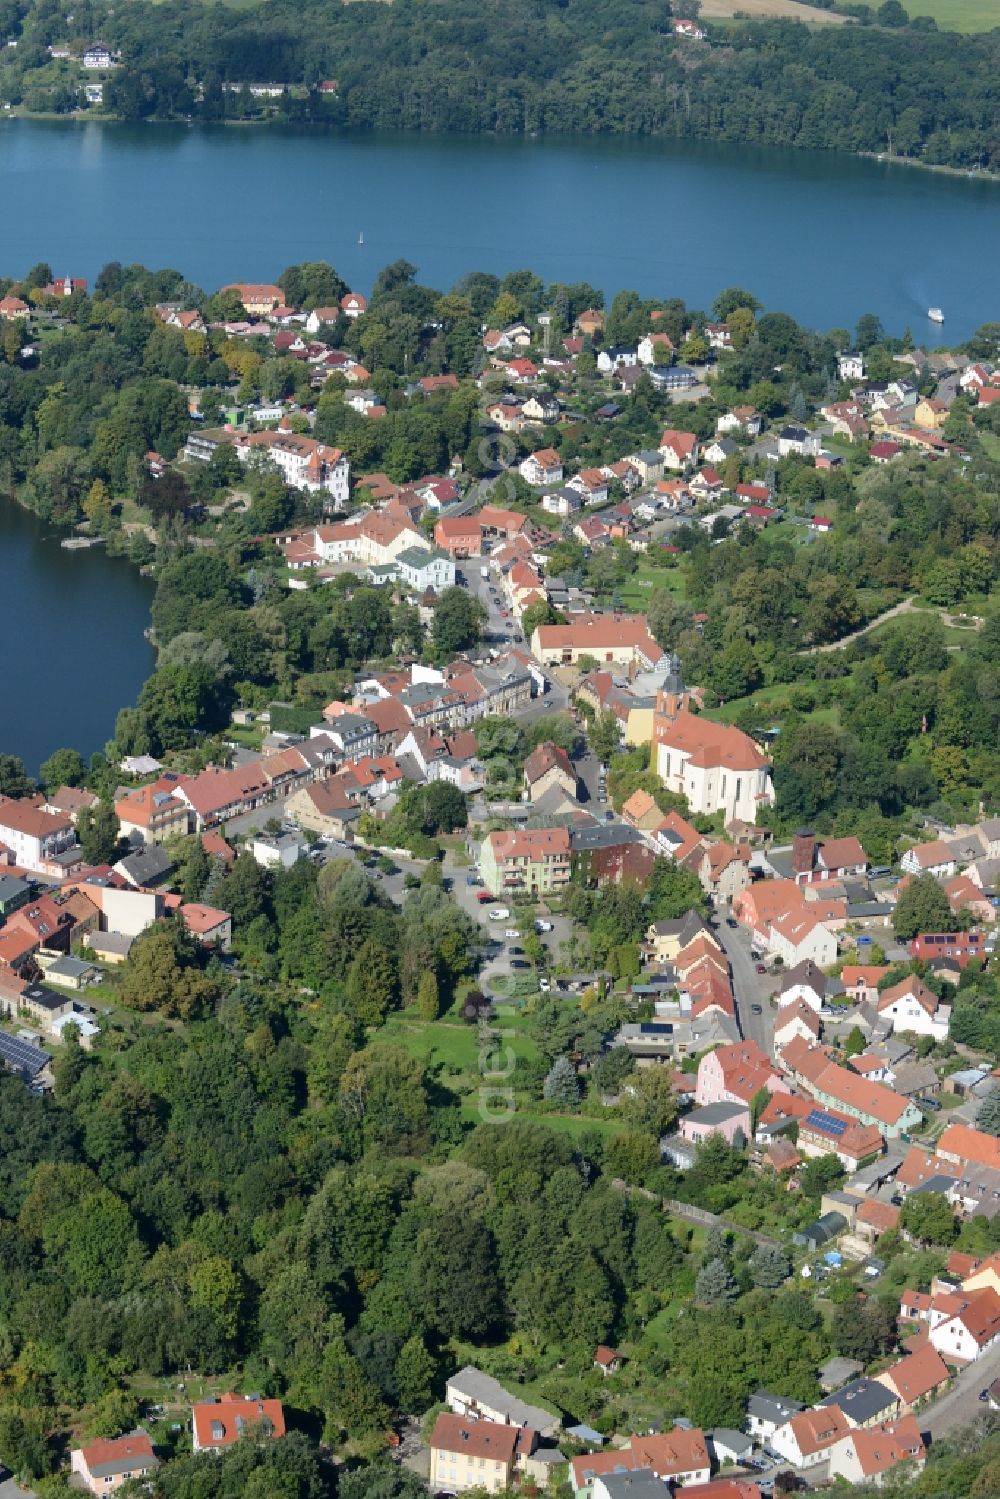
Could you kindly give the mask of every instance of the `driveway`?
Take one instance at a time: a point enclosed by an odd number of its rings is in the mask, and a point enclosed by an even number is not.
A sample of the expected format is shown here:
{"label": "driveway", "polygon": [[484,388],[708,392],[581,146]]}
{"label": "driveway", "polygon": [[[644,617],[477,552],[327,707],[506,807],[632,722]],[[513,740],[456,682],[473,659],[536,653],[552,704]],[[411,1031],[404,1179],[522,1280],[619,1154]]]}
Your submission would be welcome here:
{"label": "driveway", "polygon": [[[770,1000],[779,983],[773,974],[760,975],[756,971],[756,962],[750,957],[751,940],[745,929],[728,927],[724,914],[719,914],[717,932],[730,963],[737,1020],[742,1035],[745,1039],[755,1041],[768,1056],[773,1055],[773,1019]],[[761,1007],[761,1014],[754,1014],[752,1007],[755,1003]]]}

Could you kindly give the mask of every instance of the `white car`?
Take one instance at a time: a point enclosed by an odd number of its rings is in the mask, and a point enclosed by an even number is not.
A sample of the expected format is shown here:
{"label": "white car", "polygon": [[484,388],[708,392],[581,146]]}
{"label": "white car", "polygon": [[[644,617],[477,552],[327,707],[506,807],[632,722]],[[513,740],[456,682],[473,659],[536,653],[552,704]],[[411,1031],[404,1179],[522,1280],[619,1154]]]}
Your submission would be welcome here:
{"label": "white car", "polygon": [[520,934],[519,930],[514,928],[506,928],[504,934],[506,939],[515,939],[519,938]]}
{"label": "white car", "polygon": [[551,986],[550,980],[546,978],[541,978],[539,981],[539,986],[540,992],[545,993],[550,992]]}
{"label": "white car", "polygon": [[493,921],[497,921],[509,919],[511,913],[508,907],[499,907],[489,911],[489,920]]}
{"label": "white car", "polygon": [[537,933],[547,933],[553,931],[553,923],[539,919],[535,921],[535,928]]}

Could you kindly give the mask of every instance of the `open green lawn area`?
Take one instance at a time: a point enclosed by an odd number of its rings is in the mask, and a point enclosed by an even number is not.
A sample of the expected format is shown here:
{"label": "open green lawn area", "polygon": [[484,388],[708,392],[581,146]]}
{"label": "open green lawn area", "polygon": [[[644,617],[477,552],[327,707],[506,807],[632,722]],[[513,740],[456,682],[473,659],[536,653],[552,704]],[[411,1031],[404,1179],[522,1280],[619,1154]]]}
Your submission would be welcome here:
{"label": "open green lawn area", "polygon": [[1000,26],[1000,7],[995,0],[914,0],[907,8],[912,18],[921,15],[933,17],[937,22],[939,29],[970,33],[989,31]]}
{"label": "open green lawn area", "polygon": [[[685,599],[684,579],[680,567],[666,568],[646,563],[640,565],[632,576],[614,590],[621,607],[630,612],[644,612],[652,593],[660,589],[667,589],[679,602]],[[602,596],[604,600],[610,600],[611,593]]]}
{"label": "open green lawn area", "polygon": [[[719,722],[728,723],[736,719],[748,703],[773,709],[777,715],[784,712],[789,704],[789,696],[795,684],[779,684],[771,687],[762,688],[748,698],[735,699],[719,707],[705,711],[704,716]],[[835,703],[813,709],[808,716],[812,721],[839,725],[839,706]]]}
{"label": "open green lawn area", "polygon": [[994,461],[1000,461],[1000,437],[992,433],[980,432],[980,440],[984,451],[989,458]]}

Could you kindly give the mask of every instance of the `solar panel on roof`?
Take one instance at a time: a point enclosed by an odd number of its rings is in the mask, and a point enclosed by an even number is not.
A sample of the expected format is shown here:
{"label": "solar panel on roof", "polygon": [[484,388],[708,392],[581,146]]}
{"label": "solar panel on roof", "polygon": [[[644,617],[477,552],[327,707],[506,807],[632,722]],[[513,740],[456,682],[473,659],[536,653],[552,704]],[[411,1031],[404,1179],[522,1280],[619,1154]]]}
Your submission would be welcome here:
{"label": "solar panel on roof", "polygon": [[50,1054],[37,1047],[0,1031],[0,1058],[10,1067],[33,1079],[51,1060]]}
{"label": "solar panel on roof", "polygon": [[841,1138],[847,1127],[847,1121],[835,1117],[820,1110],[811,1110],[804,1123],[806,1127],[812,1126],[837,1138]]}

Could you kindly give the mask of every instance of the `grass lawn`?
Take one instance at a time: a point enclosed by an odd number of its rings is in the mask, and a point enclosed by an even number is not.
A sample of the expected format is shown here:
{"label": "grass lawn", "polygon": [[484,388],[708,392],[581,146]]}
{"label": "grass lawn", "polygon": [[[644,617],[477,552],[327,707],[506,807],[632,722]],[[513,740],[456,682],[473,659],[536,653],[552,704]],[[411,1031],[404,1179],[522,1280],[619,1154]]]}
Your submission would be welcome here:
{"label": "grass lawn", "polygon": [[1000,461],[1000,436],[984,431],[980,433],[980,440],[984,451],[989,458],[994,461]]}
{"label": "grass lawn", "polygon": [[926,15],[934,18],[940,29],[971,33],[988,31],[1000,27],[1000,10],[997,5],[997,0],[916,0],[908,8],[911,16]]}
{"label": "grass lawn", "polygon": [[[685,598],[683,571],[678,567],[665,568],[646,563],[639,566],[634,574],[614,590],[623,609],[634,612],[644,612],[653,592],[662,588],[666,589],[681,603]],[[602,601],[610,601],[611,591],[600,595]]]}

